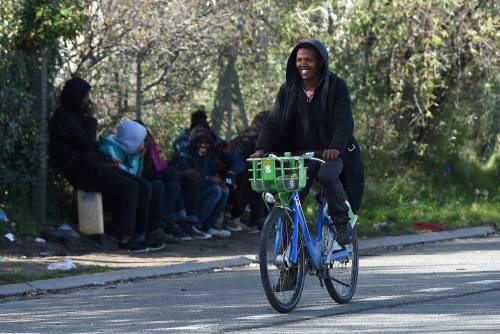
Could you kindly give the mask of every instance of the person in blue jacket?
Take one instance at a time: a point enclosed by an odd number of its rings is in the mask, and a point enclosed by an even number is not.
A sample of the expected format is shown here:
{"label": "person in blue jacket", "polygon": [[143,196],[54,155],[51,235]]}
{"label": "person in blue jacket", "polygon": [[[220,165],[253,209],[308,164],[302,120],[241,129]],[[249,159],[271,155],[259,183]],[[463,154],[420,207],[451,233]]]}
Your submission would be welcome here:
{"label": "person in blue jacket", "polygon": [[163,184],[159,181],[155,181],[151,182],[141,176],[144,162],[145,142],[147,131],[145,127],[137,122],[131,120],[125,119],[119,125],[116,133],[105,136],[101,136],[98,145],[99,151],[113,160],[117,168],[127,173],[136,185],[139,190],[138,203],[139,201],[138,211],[145,211],[144,215],[148,219],[141,220],[140,224],[136,225],[135,231],[136,239],[146,244],[149,250],[159,250],[165,247],[164,239],[167,239],[160,226],[161,223],[154,214],[149,213],[158,211],[157,207],[151,207],[151,204],[161,205],[160,201],[152,201],[151,199],[158,191],[162,191]]}
{"label": "person in blue jacket", "polygon": [[[219,171],[224,161],[220,161],[213,147],[214,144],[213,139],[208,129],[203,126],[195,126],[191,131],[189,135],[189,141],[190,145],[184,150],[176,154],[172,162],[180,171],[191,169],[197,170],[198,174],[197,181],[199,185],[198,222],[197,229],[214,236],[223,237],[229,237],[231,234],[230,230],[222,229],[222,215],[229,196],[229,189],[224,178],[220,176]],[[238,168],[238,164],[232,165],[225,162],[229,169],[228,173],[234,173],[234,168]]]}

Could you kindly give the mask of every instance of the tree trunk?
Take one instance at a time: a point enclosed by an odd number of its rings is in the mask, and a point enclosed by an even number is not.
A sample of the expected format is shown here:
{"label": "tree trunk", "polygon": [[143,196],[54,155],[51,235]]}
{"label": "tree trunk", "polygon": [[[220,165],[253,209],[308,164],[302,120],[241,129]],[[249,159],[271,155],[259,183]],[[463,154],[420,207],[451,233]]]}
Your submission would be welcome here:
{"label": "tree trunk", "polygon": [[137,65],[136,74],[136,119],[141,120],[142,112],[142,57],[138,54],[136,61],[136,67]]}

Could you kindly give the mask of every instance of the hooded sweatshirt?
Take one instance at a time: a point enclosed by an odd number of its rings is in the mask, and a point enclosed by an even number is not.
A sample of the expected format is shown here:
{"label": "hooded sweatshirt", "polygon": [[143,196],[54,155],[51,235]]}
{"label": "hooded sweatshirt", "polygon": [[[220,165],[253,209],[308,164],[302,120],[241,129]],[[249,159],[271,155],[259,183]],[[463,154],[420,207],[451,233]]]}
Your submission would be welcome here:
{"label": "hooded sweatshirt", "polygon": [[286,80],[280,89],[268,120],[264,126],[257,142],[256,149],[262,149],[268,152],[273,151],[277,152],[294,151],[294,144],[301,141],[302,133],[297,131],[296,123],[306,121],[302,115],[297,116],[297,103],[299,94],[303,94],[302,87],[302,79],[296,67],[296,56],[298,50],[306,45],[311,46],[317,50],[324,62],[320,83],[315,92],[316,115],[310,121],[314,124],[307,124],[311,128],[316,128],[319,145],[321,149],[335,148],[343,153],[353,137],[354,126],[349,96],[345,82],[329,70],[329,60],[328,53],[324,45],[318,39],[305,39],[293,49],[288,59],[286,73]]}
{"label": "hooded sweatshirt", "polygon": [[[297,143],[303,144],[303,137],[305,132],[301,132],[299,127],[304,126],[307,130],[316,129],[317,137],[311,144],[316,147],[310,147],[314,150],[321,148],[321,150],[334,148],[339,150],[344,163],[344,168],[340,178],[354,213],[360,208],[364,187],[364,172],[359,146],[353,135],[354,126],[349,95],[345,82],[329,70],[329,60],[328,53],[325,47],[318,39],[305,39],[294,48],[288,58],[285,83],[281,87],[278,93],[272,110],[260,133],[255,149],[280,153],[294,150]],[[306,45],[314,47],[321,56],[324,62],[320,84],[316,89],[313,100],[315,100],[315,116],[305,121],[304,116],[297,107],[299,94],[303,94],[302,87],[302,79],[296,67],[296,59],[297,51]],[[312,136],[306,136],[305,140],[310,140]],[[308,147],[300,147],[301,150]]]}
{"label": "hooded sweatshirt", "polygon": [[59,107],[49,121],[49,154],[51,163],[67,177],[71,184],[77,186],[81,183],[83,179],[88,177],[89,169],[94,167],[99,164],[103,163],[104,157],[97,151],[96,139],[97,121],[95,118],[87,116],[81,106],[84,98],[91,91],[91,86],[84,80],[78,77],[74,77],[66,82],[61,94],[61,102]]}
{"label": "hooded sweatshirt", "polygon": [[118,162],[119,168],[132,174],[137,175],[141,175],[143,164],[143,157],[138,153],[144,145],[144,141],[148,132],[145,127],[137,122],[130,120],[123,120],[117,129],[117,133],[106,136],[100,136],[99,150],[109,157]]}

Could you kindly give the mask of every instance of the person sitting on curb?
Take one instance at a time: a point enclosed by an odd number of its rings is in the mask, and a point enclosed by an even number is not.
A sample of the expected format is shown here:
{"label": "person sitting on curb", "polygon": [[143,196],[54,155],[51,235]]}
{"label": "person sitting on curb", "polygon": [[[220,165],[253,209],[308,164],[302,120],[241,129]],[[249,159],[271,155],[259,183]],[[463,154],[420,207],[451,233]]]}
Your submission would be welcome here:
{"label": "person sitting on curb", "polygon": [[134,238],[136,226],[143,225],[147,218],[147,212],[142,210],[138,200],[140,191],[131,175],[114,167],[114,162],[99,152],[96,141],[97,131],[96,108],[90,97],[91,85],[82,78],[75,77],[66,81],[61,94],[60,105],[52,116],[49,122],[49,155],[52,166],[58,171],[62,173],[73,187],[90,192],[98,192],[118,199],[120,211],[120,223],[119,247],[131,251],[143,251],[147,249],[145,245]]}
{"label": "person sitting on curb", "polygon": [[[193,173],[197,174],[197,171],[193,169],[186,170],[179,173],[175,167],[169,166],[167,162],[162,159],[155,139],[149,128],[146,140],[146,152],[144,156],[144,167],[141,175],[155,184],[159,181],[164,184],[164,190],[160,189],[156,190],[158,194],[153,194],[153,201],[160,200],[157,206],[160,211],[155,214],[161,217],[163,228],[167,234],[184,241],[192,240],[192,238],[203,240],[210,239],[211,236],[203,233],[199,233],[188,228],[193,224],[196,223],[198,218],[197,209],[198,184],[190,179]],[[176,221],[184,227],[183,231],[176,222]],[[192,233],[186,233],[184,230],[188,231]]]}
{"label": "person sitting on curb", "polygon": [[198,180],[199,188],[198,219],[199,223],[195,228],[213,236],[224,237],[229,237],[232,233],[228,230],[222,229],[222,215],[229,195],[229,191],[225,183],[221,177],[217,176],[217,166],[218,158],[212,148],[213,143],[211,134],[204,126],[196,126],[191,131],[189,137],[190,145],[188,149],[175,155],[173,161],[179,170],[196,169],[199,175]]}
{"label": "person sitting on curb", "polygon": [[[132,120],[124,119],[118,127],[116,134],[101,136],[99,142],[99,150],[114,161],[118,169],[125,172],[139,190],[139,210],[144,212],[143,216],[145,219],[140,221],[135,230],[136,239],[141,242],[145,243],[149,250],[162,250],[165,246],[164,240],[169,238],[164,233],[160,227],[160,222],[154,214],[150,215],[150,210],[155,213],[160,210],[156,207],[151,206],[159,205],[157,200],[151,201],[152,189],[158,190],[159,189],[163,190],[163,184],[159,181],[153,184],[141,176],[143,166],[143,155],[145,151],[144,143],[147,133],[146,128],[140,124]],[[156,192],[154,195],[158,196]]]}
{"label": "person sitting on curb", "polygon": [[[236,232],[241,231],[251,233],[257,233],[262,229],[263,223],[267,215],[266,207],[259,193],[253,191],[250,184],[248,170],[236,175],[236,191],[232,192],[229,199],[229,203],[231,204],[230,217],[228,221],[227,228],[231,231]],[[267,119],[269,112],[263,111],[256,115],[252,122],[251,126],[245,130],[242,134],[235,138],[229,143],[228,148],[235,150],[243,161],[249,157],[255,150],[255,147],[262,125]],[[240,220],[247,205],[250,205],[250,226],[243,224]]]}

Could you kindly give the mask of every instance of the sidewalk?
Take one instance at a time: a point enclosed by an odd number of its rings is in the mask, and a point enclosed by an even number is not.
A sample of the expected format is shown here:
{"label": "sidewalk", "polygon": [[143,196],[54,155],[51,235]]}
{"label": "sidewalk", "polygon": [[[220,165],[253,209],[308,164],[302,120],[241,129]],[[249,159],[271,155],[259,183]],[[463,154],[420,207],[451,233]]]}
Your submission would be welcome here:
{"label": "sidewalk", "polygon": [[[39,270],[45,270],[48,263],[57,262],[69,257],[78,267],[91,266],[105,266],[118,269],[113,271],[102,273],[5,285],[0,285],[0,298],[18,297],[43,294],[63,290],[105,285],[114,283],[179,274],[183,274],[248,265],[256,262],[256,254],[258,250],[259,235],[240,234],[228,239],[219,239],[208,241],[194,241],[168,245],[167,250],[159,252],[131,255],[121,251],[115,251],[103,253],[94,253],[72,256],[59,256],[19,258],[4,257],[1,267],[8,265],[17,266],[30,265]],[[450,231],[427,233],[370,239],[363,239],[359,241],[360,255],[368,255],[384,249],[453,239],[473,237],[482,237],[496,232],[492,227],[485,227],[468,228]]]}

